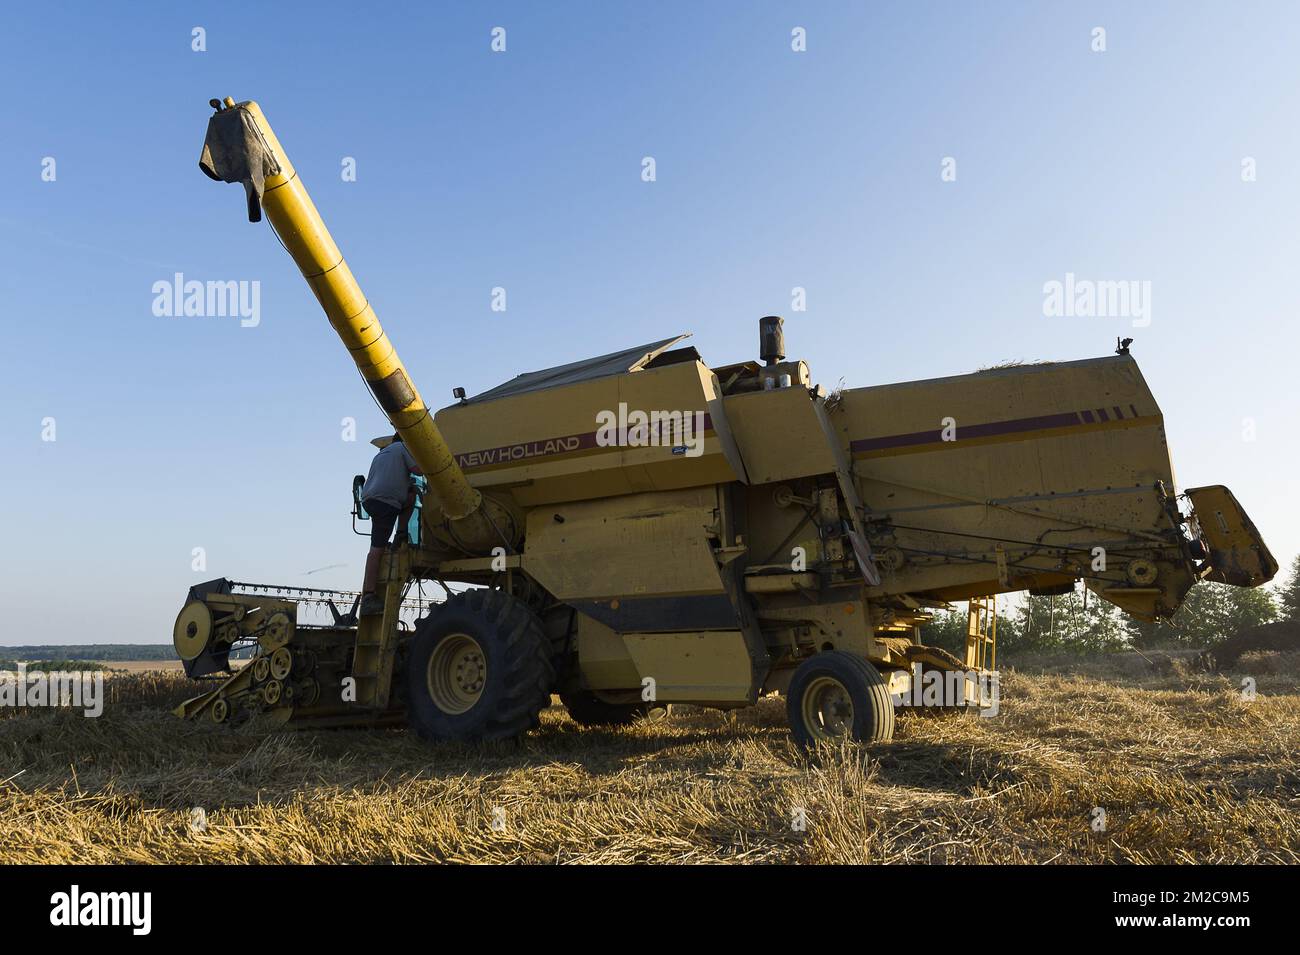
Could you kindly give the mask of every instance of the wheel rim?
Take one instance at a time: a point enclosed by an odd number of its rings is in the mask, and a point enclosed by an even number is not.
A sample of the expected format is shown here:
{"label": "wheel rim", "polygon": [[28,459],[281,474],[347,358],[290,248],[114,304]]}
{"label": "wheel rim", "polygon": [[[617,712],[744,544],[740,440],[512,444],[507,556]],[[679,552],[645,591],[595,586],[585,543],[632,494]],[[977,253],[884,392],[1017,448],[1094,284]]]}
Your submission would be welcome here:
{"label": "wheel rim", "polygon": [[819,740],[831,740],[851,735],[854,718],[854,711],[851,697],[844,685],[834,678],[823,676],[813,680],[803,694],[802,703],[803,722],[813,737]]}
{"label": "wheel rim", "polygon": [[464,713],[477,703],[482,693],[486,677],[486,662],[481,645],[467,634],[453,633],[442,639],[431,654],[427,671],[427,685],[430,698],[439,709],[448,714]]}

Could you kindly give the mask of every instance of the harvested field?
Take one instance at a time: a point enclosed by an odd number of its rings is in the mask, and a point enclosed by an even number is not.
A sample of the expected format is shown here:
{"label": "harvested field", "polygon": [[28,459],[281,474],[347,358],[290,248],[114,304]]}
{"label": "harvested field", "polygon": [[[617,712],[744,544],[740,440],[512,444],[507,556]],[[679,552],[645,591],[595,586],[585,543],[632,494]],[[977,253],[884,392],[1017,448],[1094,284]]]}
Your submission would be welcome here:
{"label": "harvested field", "polygon": [[103,667],[107,670],[124,671],[128,673],[145,673],[155,671],[173,671],[178,673],[182,672],[182,662],[178,659],[173,660],[134,660],[103,662]]}
{"label": "harvested field", "polygon": [[[515,745],[428,748],[403,731],[275,733],[253,723],[236,729],[180,722],[166,711],[194,687],[170,671],[112,675],[108,705],[99,720],[46,709],[0,713],[0,862],[510,862],[1089,863],[1300,862],[1300,654],[1248,654],[1231,673],[1200,673],[1179,655],[1155,666],[1126,653],[1094,662],[1034,661],[1034,668],[1004,671],[1002,709],[998,717],[902,715],[894,744],[873,749],[848,746],[804,759],[788,739],[782,700],[730,714],[678,707],[668,719],[617,731],[583,729],[557,705],[543,714],[542,728]],[[1255,700],[1242,698],[1244,677],[1255,680]],[[198,806],[207,825],[191,826]],[[792,824],[803,810],[804,831]]]}

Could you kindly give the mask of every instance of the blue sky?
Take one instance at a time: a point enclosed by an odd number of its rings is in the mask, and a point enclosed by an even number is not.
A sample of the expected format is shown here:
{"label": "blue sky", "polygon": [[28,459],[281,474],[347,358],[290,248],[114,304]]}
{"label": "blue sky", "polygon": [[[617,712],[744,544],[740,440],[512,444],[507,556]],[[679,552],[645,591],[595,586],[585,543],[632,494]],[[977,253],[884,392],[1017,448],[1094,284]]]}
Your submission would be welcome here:
{"label": "blue sky", "polygon": [[[6,347],[0,351],[0,488],[7,503],[0,583],[6,614],[0,643],[165,641],[187,586],[211,576],[302,585],[356,587],[366,543],[349,532],[348,489],[384,423],[292,263],[266,227],[244,222],[241,190],[207,181],[196,167],[211,96],[259,100],[428,401],[443,404],[456,384],[476,393],[518,373],[686,331],[714,365],[755,356],[759,315],[784,313],[789,351],[810,361],[816,380],[860,385],[960,373],[1004,360],[1071,359],[1105,354],[1125,334],[1164,412],[1180,485],[1228,484],[1283,561],[1300,549],[1294,421],[1300,420],[1296,155],[1300,15],[1292,4],[780,3],[302,5],[27,5],[7,11],[0,60],[9,100],[0,154],[0,274]],[[261,322],[154,316],[152,285],[178,272],[188,279],[260,281]],[[1151,282],[1150,326],[1134,329],[1126,317],[1044,317],[1043,284],[1065,277]],[[359,441],[340,440],[343,417],[358,419]],[[507,52],[489,50],[494,26],[506,28]],[[206,548],[207,573],[191,571],[192,548]],[[490,310],[494,286],[507,289],[507,312]],[[793,287],[807,289],[807,311],[791,312]],[[806,28],[807,52],[791,51],[792,28]],[[641,181],[642,157],[655,157],[657,181]],[[206,53],[190,49],[194,26],[206,29]],[[956,159],[956,181],[940,180],[943,157]],[[344,156],[356,159],[356,182],[341,179]],[[44,418],[55,418],[57,441],[41,441]],[[1255,160],[1257,181],[1242,182],[1243,158]],[[1106,52],[1090,49],[1097,26],[1106,28]],[[56,180],[42,181],[44,157],[55,159]]]}

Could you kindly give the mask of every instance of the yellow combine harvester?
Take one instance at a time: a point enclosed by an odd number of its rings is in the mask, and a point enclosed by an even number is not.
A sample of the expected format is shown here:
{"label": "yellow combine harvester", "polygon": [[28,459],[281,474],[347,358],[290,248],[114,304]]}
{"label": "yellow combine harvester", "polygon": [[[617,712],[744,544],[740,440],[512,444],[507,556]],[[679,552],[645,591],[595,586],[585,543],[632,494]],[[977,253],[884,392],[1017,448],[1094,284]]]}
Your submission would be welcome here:
{"label": "yellow combine harvester", "polygon": [[[527,374],[432,414],[420,397],[257,103],[224,100],[211,118],[201,166],[213,179],[245,183],[252,220],[264,210],[379,402],[428,479],[428,493],[409,539],[391,548],[382,562],[382,615],[336,614],[332,627],[300,622],[300,593],[214,581],[193,588],[174,628],[175,645],[192,677],[221,677],[214,689],[181,705],[178,714],[221,721],[259,710],[291,726],[408,724],[429,739],[468,740],[510,738],[533,728],[555,692],[580,722],[618,724],[669,701],[738,708],[774,690],[786,694],[792,731],[801,742],[843,736],[878,742],[892,737],[895,702],[909,696],[916,674],[936,669],[974,680],[994,667],[988,596],[1006,592],[1061,593],[1081,579],[1096,593],[1143,621],[1169,617],[1198,578],[1254,587],[1271,579],[1277,566],[1231,493],[1219,486],[1176,492],[1160,410],[1131,356],[1001,368],[955,377],[825,393],[803,361],[786,359],[781,319],[761,320],[759,360],[712,367],[679,334],[623,351]],[[966,660],[921,644],[918,629],[934,609],[973,598]],[[399,616],[412,586],[426,581],[472,585],[435,606],[409,631]],[[241,646],[256,651],[249,664],[233,671],[229,654]]]}

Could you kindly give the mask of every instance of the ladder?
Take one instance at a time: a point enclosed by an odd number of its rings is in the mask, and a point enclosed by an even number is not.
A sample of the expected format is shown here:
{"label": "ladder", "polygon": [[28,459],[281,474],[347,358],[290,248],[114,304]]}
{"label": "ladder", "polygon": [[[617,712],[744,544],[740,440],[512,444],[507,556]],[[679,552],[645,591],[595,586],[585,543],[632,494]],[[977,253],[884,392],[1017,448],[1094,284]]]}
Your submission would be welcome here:
{"label": "ladder", "polygon": [[381,565],[381,592],[384,598],[383,614],[360,616],[357,629],[352,672],[356,685],[356,704],[381,711],[388,708],[398,641],[399,619],[403,593],[411,564],[409,547],[403,543],[386,554]]}
{"label": "ladder", "polygon": [[[405,589],[411,573],[413,547],[418,548],[421,543],[422,498],[427,488],[427,479],[422,475],[410,475],[415,492],[403,540],[400,530],[397,540],[384,556],[380,564],[384,607],[382,615],[361,616],[358,621],[351,676],[356,684],[356,704],[379,711],[387,710],[389,706],[399,637],[400,617]],[[360,485],[353,479],[354,518],[369,519],[360,500]]]}
{"label": "ladder", "polygon": [[992,596],[970,598],[968,605],[968,619],[965,649],[965,664],[968,670],[980,671],[996,669],[996,595]]}

